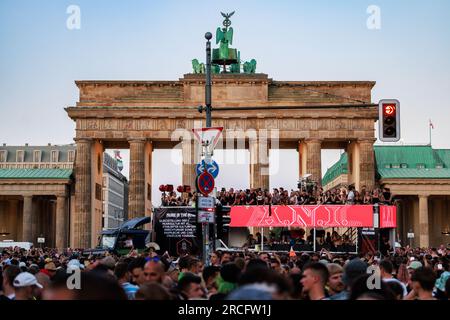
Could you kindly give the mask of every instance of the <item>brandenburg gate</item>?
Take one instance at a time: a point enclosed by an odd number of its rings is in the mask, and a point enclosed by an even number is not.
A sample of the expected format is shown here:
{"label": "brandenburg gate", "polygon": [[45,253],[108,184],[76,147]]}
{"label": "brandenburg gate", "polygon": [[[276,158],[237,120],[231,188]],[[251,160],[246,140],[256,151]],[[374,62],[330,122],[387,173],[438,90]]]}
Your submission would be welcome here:
{"label": "brandenburg gate", "polygon": [[[204,114],[198,113],[198,106],[204,104],[205,90],[205,76],[197,61],[193,61],[194,73],[185,75],[177,81],[76,81],[79,91],[79,100],[76,105],[66,108],[69,117],[76,122],[75,207],[70,226],[70,246],[77,248],[85,248],[94,245],[101,230],[102,208],[102,153],[107,148],[130,149],[129,202],[128,214],[130,218],[151,214],[152,151],[159,148],[172,148],[181,143],[183,160],[182,171],[182,183],[194,187],[195,171],[199,147],[192,140],[181,137],[176,141],[172,138],[175,130],[184,128],[188,132],[204,119]],[[300,175],[311,174],[313,180],[321,184],[321,149],[345,149],[349,154],[349,183],[354,183],[356,190],[363,186],[370,190],[374,185],[375,174],[373,144],[375,140],[374,122],[378,119],[377,106],[371,103],[371,91],[376,82],[368,81],[276,81],[261,73],[255,73],[256,60],[244,64],[244,72],[240,72],[240,66],[219,72],[217,64],[212,79],[213,125],[225,128],[222,135],[223,145],[229,146],[227,131],[254,130],[257,136],[245,137],[245,146],[250,151],[250,187],[269,189],[268,160],[269,147],[263,146],[259,136],[262,131],[278,130],[278,148],[298,150]],[[221,46],[213,55],[224,55],[231,56],[237,52],[227,46],[232,28],[217,32]],[[266,156],[261,157],[261,149]]]}
{"label": "brandenburg gate", "polygon": [[[76,106],[66,108],[68,114],[76,123],[75,206],[71,229],[71,245],[75,247],[87,247],[96,241],[101,226],[102,206],[101,198],[102,172],[102,154],[105,148],[130,148],[129,218],[151,214],[151,182],[152,150],[159,148],[171,148],[180,142],[171,140],[173,131],[180,128],[191,130],[195,121],[204,121],[204,115],[197,110],[204,100],[204,74],[188,74],[177,81],[76,81],[81,94]],[[374,123],[377,119],[377,107],[371,104],[371,90],[375,83],[367,81],[349,82],[336,82],[274,81],[265,74],[215,74],[213,78],[212,98],[213,104],[213,126],[224,126],[223,138],[227,136],[227,130],[279,129],[279,148],[298,149],[300,175],[311,174],[314,181],[321,181],[321,149],[333,148],[346,149],[349,153],[349,183],[354,183],[357,189],[365,185],[369,190],[374,184],[374,161],[373,144],[375,140]],[[183,162],[183,184],[194,186],[195,148],[190,140],[182,145]],[[250,165],[250,188],[269,188],[269,176],[261,173],[265,165],[257,162]],[[251,159],[258,158],[259,139],[246,139]]]}

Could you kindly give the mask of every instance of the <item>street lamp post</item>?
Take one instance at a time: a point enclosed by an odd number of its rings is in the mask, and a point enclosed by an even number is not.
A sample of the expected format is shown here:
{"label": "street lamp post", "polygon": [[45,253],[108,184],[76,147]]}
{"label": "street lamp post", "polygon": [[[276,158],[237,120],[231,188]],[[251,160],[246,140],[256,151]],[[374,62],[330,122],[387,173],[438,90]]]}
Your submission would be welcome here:
{"label": "street lamp post", "polygon": [[[205,34],[206,44],[206,74],[205,95],[205,99],[206,123],[206,127],[210,128],[212,123],[211,114],[212,109],[211,102],[211,43],[212,35],[209,31]],[[210,264],[208,259],[210,251],[209,227],[209,223],[207,222],[202,224],[203,240],[204,249],[203,252],[203,262],[206,267]],[[206,149],[206,159],[210,159],[210,155],[208,153],[208,146]],[[197,217],[198,215],[198,200],[197,202]]]}
{"label": "street lamp post", "polygon": [[206,115],[206,126],[207,128],[211,127],[211,121],[212,123],[211,114],[212,109],[211,104],[211,44],[210,40],[212,39],[212,35],[209,31],[205,35],[205,39],[207,40],[206,45],[206,80],[205,93]]}

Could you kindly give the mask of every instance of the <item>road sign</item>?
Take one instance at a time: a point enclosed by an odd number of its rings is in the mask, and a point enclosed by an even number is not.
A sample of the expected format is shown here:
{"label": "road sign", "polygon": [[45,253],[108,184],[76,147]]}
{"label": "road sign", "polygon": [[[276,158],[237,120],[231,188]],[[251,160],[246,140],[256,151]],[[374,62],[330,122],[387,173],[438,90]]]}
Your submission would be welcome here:
{"label": "road sign", "polygon": [[201,209],[211,208],[215,208],[215,198],[213,197],[202,197],[200,196],[198,200],[198,207]]}
{"label": "road sign", "polygon": [[37,239],[37,243],[45,243],[45,238],[40,237],[38,238]]}
{"label": "road sign", "polygon": [[207,211],[199,210],[198,215],[198,222],[201,223],[215,223],[215,212],[213,211]]}
{"label": "road sign", "polygon": [[207,172],[202,172],[198,177],[197,181],[197,185],[199,192],[206,196],[211,193],[214,189],[215,183],[214,178],[211,174]]}
{"label": "road sign", "polygon": [[205,160],[202,160],[202,162],[196,165],[196,171],[197,175],[199,175],[203,172],[205,171],[205,165],[206,167],[206,171],[212,175],[215,179],[218,176],[219,172],[219,166],[214,160],[209,164],[206,163]]}
{"label": "road sign", "polygon": [[219,139],[223,129],[223,127],[212,127],[208,128],[196,128],[192,129],[194,135],[199,142],[202,146],[208,146],[212,149],[215,147]]}
{"label": "road sign", "polygon": [[411,232],[407,233],[407,238],[409,239],[413,239],[414,237],[414,233],[409,233]]}

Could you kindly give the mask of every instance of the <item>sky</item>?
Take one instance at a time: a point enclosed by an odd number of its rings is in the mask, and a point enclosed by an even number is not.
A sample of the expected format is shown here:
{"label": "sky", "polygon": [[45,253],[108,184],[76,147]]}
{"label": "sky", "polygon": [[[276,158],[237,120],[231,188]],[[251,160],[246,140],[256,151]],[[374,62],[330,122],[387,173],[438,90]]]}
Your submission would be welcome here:
{"label": "sky", "polygon": [[[234,47],[239,48],[243,60],[254,58],[258,61],[257,72],[265,73],[275,80],[372,80],[377,82],[372,92],[372,102],[385,98],[395,98],[401,101],[401,144],[429,143],[429,119],[433,121],[432,144],[434,148],[450,148],[449,108],[450,104],[450,0],[369,0],[332,0],[276,1],[257,0],[235,1],[154,1],[144,0],[122,1],[96,0],[0,0],[0,142],[9,145],[37,145],[73,143],[75,131],[74,122],[68,117],[64,107],[73,106],[78,100],[78,91],[74,80],[176,80],[191,71],[191,59],[204,57],[204,32],[215,30],[222,22],[221,12],[236,12],[231,19],[234,30]],[[153,198],[157,204],[159,198],[158,185],[168,183],[181,184],[181,166],[171,159],[179,158],[181,153],[157,150],[154,154],[153,183]],[[271,187],[282,186],[290,189],[295,187],[298,175],[298,156],[296,150],[281,150],[278,155],[272,155],[272,159],[279,158],[270,177]],[[220,187],[248,187],[248,164],[222,165],[216,185]],[[340,150],[323,150],[322,155],[322,174],[339,158]],[[80,9],[79,29],[67,24],[74,12],[70,10],[73,5]],[[128,151],[123,151],[125,162],[124,174],[128,172]],[[220,164],[224,154],[219,150],[214,157]],[[248,157],[248,152],[242,152],[241,156]],[[380,11],[374,15],[373,6]]]}

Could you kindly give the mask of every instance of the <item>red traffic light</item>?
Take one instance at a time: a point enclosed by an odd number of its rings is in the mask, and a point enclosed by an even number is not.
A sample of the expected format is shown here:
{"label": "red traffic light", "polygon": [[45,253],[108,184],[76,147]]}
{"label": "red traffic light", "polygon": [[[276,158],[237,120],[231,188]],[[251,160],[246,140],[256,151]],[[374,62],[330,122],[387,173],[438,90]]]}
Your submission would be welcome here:
{"label": "red traffic light", "polygon": [[383,104],[383,109],[384,115],[389,116],[395,116],[396,110],[396,105],[394,104]]}
{"label": "red traffic light", "polygon": [[384,99],[379,101],[379,139],[384,142],[394,142],[399,141],[400,137],[400,101],[393,99]]}

